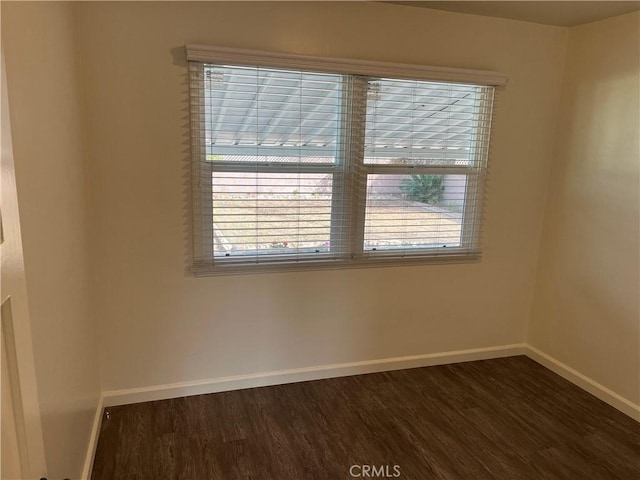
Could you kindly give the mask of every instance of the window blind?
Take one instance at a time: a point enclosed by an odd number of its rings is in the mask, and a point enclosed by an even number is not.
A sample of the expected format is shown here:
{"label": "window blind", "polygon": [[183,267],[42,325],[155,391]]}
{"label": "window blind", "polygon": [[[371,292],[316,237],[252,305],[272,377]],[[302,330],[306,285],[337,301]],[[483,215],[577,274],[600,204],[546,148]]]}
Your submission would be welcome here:
{"label": "window blind", "polygon": [[234,272],[268,269],[351,266],[438,258],[467,258],[479,254],[483,181],[486,168],[494,88],[490,85],[377,77],[324,71],[319,68],[276,68],[269,61],[267,66],[200,61],[189,61],[189,76],[193,167],[193,203],[194,271],[199,274]]}
{"label": "window blind", "polygon": [[487,160],[494,87],[423,81],[413,81],[389,79],[369,80],[367,102],[364,159],[367,175],[364,244],[364,253],[377,252],[401,256],[447,253],[477,254],[480,250],[482,186]]}
{"label": "window blind", "polygon": [[191,64],[192,107],[200,114],[193,119],[194,149],[200,153],[197,162],[197,191],[201,193],[200,218],[195,221],[203,226],[199,238],[200,260],[214,259],[220,263],[251,264],[283,262],[334,260],[346,256],[346,231],[339,226],[348,223],[347,212],[341,206],[347,174],[346,149],[349,133],[345,116],[351,102],[346,96],[349,80],[340,75],[256,67]]}

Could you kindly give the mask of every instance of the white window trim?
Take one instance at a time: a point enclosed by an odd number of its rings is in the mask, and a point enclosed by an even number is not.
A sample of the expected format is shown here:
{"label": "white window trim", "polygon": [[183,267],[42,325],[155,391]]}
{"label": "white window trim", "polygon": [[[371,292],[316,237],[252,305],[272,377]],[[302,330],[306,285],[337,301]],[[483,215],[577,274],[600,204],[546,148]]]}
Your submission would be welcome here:
{"label": "white window trim", "polygon": [[[497,87],[507,85],[508,76],[499,72],[349,59],[320,57],[294,54],[269,52],[195,44],[190,44],[186,46],[187,61],[215,64],[293,69],[350,75],[472,84]],[[316,256],[292,255],[291,259],[284,257],[266,260],[258,265],[248,257],[245,265],[237,256],[233,260],[222,257],[214,260],[194,262],[191,271],[197,276],[261,273],[304,270],[356,268],[442,263],[467,263],[480,260],[481,250],[465,247],[449,248],[446,252],[427,249],[419,249],[399,257],[397,252],[378,251],[373,255],[362,251],[363,232],[357,232],[364,229],[364,218],[352,221],[350,240],[352,252],[362,252],[350,260],[332,259],[330,255]],[[203,239],[203,230],[210,231],[213,239],[213,224],[207,225],[195,213],[201,209],[204,199],[200,198],[205,190],[198,184],[198,175],[194,175],[193,188],[194,206],[193,235]],[[423,167],[431,173],[468,173],[468,167]],[[397,167],[387,167],[383,165],[366,165],[367,173],[401,173]],[[484,168],[482,174],[473,183],[467,193],[466,202],[471,194],[484,190]],[[204,154],[198,138],[192,135],[192,155],[194,159]],[[344,205],[363,217],[366,210],[360,205]],[[191,110],[191,126],[201,112]],[[407,167],[407,173],[415,173],[422,168]],[[476,244],[466,239],[462,239],[461,245]],[[465,232],[475,236],[478,232]]]}
{"label": "white window trim", "polygon": [[209,63],[298,69],[322,72],[405,79],[438,81],[464,83],[491,86],[502,86],[506,85],[508,77],[502,73],[490,71],[430,66],[351,59],[322,57],[294,54],[270,52],[194,44],[188,44],[186,48],[187,60]]}

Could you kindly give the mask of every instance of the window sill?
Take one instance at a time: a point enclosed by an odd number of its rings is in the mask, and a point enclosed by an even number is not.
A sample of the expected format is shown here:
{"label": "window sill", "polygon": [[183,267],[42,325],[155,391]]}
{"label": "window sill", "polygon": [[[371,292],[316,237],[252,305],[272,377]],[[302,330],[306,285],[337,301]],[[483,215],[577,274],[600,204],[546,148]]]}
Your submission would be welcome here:
{"label": "window sill", "polygon": [[241,264],[233,262],[219,262],[215,263],[205,261],[195,262],[191,268],[191,272],[197,277],[227,275],[269,273],[339,269],[364,268],[397,267],[416,265],[441,264],[478,263],[481,259],[481,252],[466,252],[464,253],[454,253],[399,257],[386,255],[372,256],[350,260],[337,259],[326,259],[314,261],[268,261],[258,264],[253,263]]}

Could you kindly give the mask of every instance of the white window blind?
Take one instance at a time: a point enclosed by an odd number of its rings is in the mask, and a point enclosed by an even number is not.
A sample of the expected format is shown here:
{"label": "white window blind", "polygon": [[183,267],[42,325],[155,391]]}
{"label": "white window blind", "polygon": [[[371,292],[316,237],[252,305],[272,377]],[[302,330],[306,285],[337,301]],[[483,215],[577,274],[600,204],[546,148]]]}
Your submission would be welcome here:
{"label": "white window blind", "polygon": [[493,102],[493,87],[422,81],[379,79],[369,81],[367,101],[364,163],[367,176],[364,243],[364,252],[384,252],[388,255],[423,255],[448,253],[479,254],[480,210],[482,199],[482,182],[486,165],[491,109]]}
{"label": "white window blind", "polygon": [[198,274],[224,273],[267,269],[357,266],[435,259],[467,259],[477,257],[480,251],[482,191],[487,158],[494,87],[490,85],[383,77],[325,71],[316,62],[299,68],[277,68],[272,57],[261,66],[255,53],[252,60],[239,63],[195,60],[189,62],[193,167],[194,271]]}

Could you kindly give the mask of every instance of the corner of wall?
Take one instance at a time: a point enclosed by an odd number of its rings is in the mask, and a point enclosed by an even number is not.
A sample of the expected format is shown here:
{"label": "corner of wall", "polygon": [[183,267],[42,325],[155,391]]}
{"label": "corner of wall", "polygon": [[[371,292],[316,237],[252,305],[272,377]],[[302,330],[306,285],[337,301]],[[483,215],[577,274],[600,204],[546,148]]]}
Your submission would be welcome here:
{"label": "corner of wall", "polygon": [[554,160],[550,171],[543,227],[541,233],[536,276],[527,334],[529,345],[633,405],[638,404],[639,352],[637,289],[638,279],[636,261],[638,249],[638,184],[638,134],[640,130],[637,84],[640,80],[638,24],[640,12],[631,13],[569,28],[562,93],[557,120]]}
{"label": "corner of wall", "polygon": [[525,342],[529,344],[531,337],[531,325],[533,321],[533,313],[535,305],[536,294],[538,287],[538,279],[540,268],[541,258],[546,226],[547,212],[549,208],[552,173],[556,165],[555,159],[557,155],[558,141],[558,126],[560,121],[561,107],[565,93],[564,85],[565,81],[569,48],[570,28],[564,28],[564,61],[562,67],[562,71],[559,77],[559,94],[556,103],[554,118],[551,128],[554,130],[554,139],[550,151],[551,160],[546,173],[546,184],[545,188],[543,213],[538,231],[537,247],[536,251],[533,283],[526,322]]}

